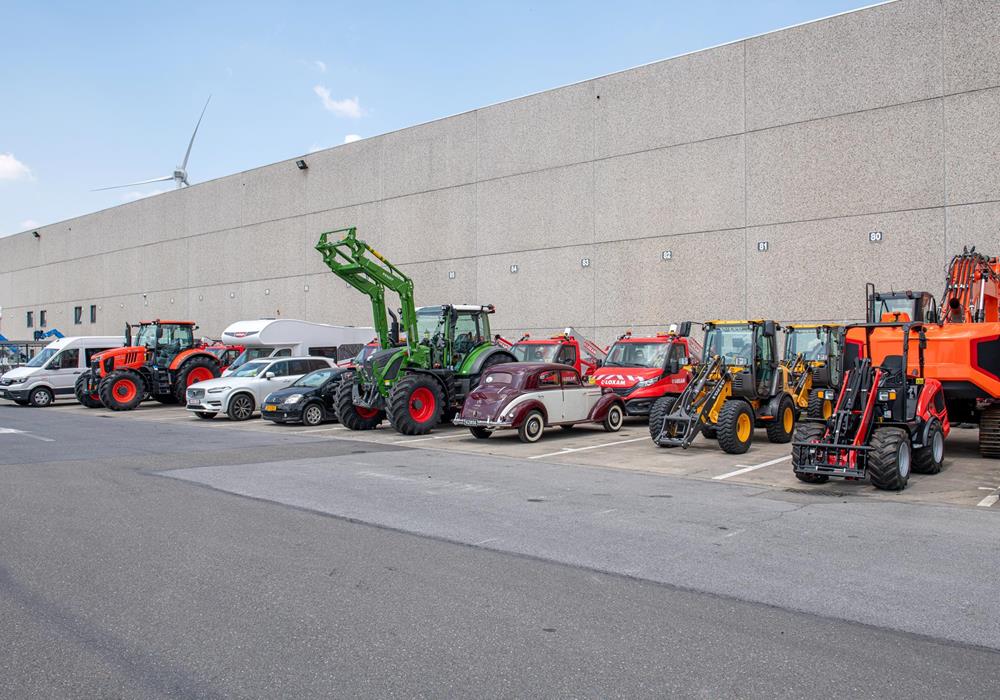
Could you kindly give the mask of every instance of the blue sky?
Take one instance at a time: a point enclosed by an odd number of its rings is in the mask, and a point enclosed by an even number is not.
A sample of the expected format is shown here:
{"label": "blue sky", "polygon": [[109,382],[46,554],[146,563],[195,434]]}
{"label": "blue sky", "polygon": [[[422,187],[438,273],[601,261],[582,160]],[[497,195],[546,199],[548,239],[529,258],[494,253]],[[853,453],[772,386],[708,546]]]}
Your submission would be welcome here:
{"label": "blue sky", "polygon": [[95,193],[90,189],[168,175],[181,159],[196,118],[209,93],[213,96],[188,164],[192,184],[342,143],[353,135],[367,137],[489,104],[871,4],[870,0],[678,0],[602,2],[311,2],[12,2],[0,0],[0,20],[5,28],[0,61],[0,236],[116,205],[163,190],[170,182]]}

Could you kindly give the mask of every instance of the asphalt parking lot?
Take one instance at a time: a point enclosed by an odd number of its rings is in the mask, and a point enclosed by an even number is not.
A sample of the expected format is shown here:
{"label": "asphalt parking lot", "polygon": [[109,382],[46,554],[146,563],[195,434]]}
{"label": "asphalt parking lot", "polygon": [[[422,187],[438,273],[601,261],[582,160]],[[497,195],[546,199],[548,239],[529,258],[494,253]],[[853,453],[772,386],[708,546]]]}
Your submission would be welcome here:
{"label": "asphalt parking lot", "polygon": [[514,431],[499,432],[486,441],[474,439],[466,429],[445,425],[426,436],[409,437],[398,434],[386,422],[377,430],[361,432],[349,430],[334,422],[311,428],[293,424],[279,425],[257,418],[237,423],[222,417],[209,421],[200,420],[179,407],[146,402],[137,411],[121,413],[85,408],[77,404],[61,403],[51,409],[70,414],[81,414],[111,420],[191,424],[209,431],[243,431],[273,435],[359,441],[473,455],[485,455],[568,465],[583,465],[711,481],[746,484],[778,491],[809,494],[818,497],[841,496],[874,498],[900,501],[982,507],[993,507],[1000,495],[1000,460],[984,460],[977,453],[977,429],[954,428],[947,442],[945,468],[937,475],[912,475],[906,489],[900,493],[878,491],[866,482],[835,480],[817,486],[798,481],[790,469],[790,446],[769,443],[763,430],[756,430],[754,445],[745,455],[727,455],[713,442],[701,436],[686,450],[656,448],[650,441],[645,420],[630,418],[619,433],[607,433],[597,426],[579,426],[572,430],[549,429],[537,444],[522,444]]}

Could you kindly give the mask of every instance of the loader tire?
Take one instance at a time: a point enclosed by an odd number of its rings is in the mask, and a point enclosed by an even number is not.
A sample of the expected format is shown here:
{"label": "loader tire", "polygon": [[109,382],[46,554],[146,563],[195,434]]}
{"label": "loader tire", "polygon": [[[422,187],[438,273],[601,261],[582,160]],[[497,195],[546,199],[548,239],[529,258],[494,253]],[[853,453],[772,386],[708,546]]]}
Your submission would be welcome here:
{"label": "loader tire", "polygon": [[790,396],[786,395],[780,399],[778,410],[773,419],[766,424],[766,433],[769,441],[776,444],[786,444],[792,441],[798,411],[795,406]]}
{"label": "loader tire", "polygon": [[717,438],[721,449],[730,454],[742,454],[748,451],[752,443],[755,423],[752,408],[745,402],[738,399],[727,399],[720,412],[717,427]]}
{"label": "loader tire", "polygon": [[901,491],[906,487],[911,469],[912,458],[909,434],[903,428],[887,427],[879,427],[874,430],[870,444],[871,449],[868,456],[868,474],[873,485],[880,490]]}
{"label": "loader tire", "polygon": [[651,439],[660,447],[673,447],[670,445],[661,445],[655,442],[660,434],[662,427],[664,417],[672,412],[677,399],[672,396],[662,396],[653,403],[650,409],[648,427]]}
{"label": "loader tire", "polygon": [[102,380],[99,386],[99,394],[102,404],[109,409],[116,411],[129,411],[135,409],[141,402],[145,395],[146,389],[144,381],[138,373],[128,370],[118,370],[110,373]]}
{"label": "loader tire", "polygon": [[[792,465],[796,478],[804,483],[819,484],[829,482],[829,476],[820,474],[800,473],[797,468],[808,463],[808,447],[795,445],[792,449]],[[816,442],[821,439],[825,431],[825,426],[814,423],[802,423],[796,426],[794,437],[794,442]]]}
{"label": "loader tire", "polygon": [[377,428],[382,422],[384,415],[383,411],[356,406],[353,401],[354,372],[344,374],[338,386],[335,401],[337,418],[343,426],[355,431],[370,430]]}
{"label": "loader tire", "polygon": [[937,474],[942,470],[945,449],[943,430],[939,421],[932,419],[927,435],[927,446],[913,450],[912,461],[912,472],[919,474]]}
{"label": "loader tire", "polygon": [[221,373],[217,362],[205,357],[194,357],[183,364],[176,372],[173,387],[173,394],[177,402],[186,403],[186,392],[188,387],[195,383],[219,377]]}
{"label": "loader tire", "polygon": [[418,373],[409,373],[400,378],[392,388],[389,395],[387,412],[390,424],[403,435],[421,435],[429,433],[440,424],[445,407],[445,399],[444,392],[439,382],[433,377]]}
{"label": "loader tire", "polygon": [[982,457],[993,458],[1000,458],[1000,406],[993,406],[985,409],[981,412],[979,429],[979,450]]}
{"label": "loader tire", "polygon": [[821,398],[818,394],[820,390],[812,390],[809,395],[807,411],[808,418],[827,419],[833,414],[833,400]]}
{"label": "loader tire", "polygon": [[98,391],[88,393],[87,388],[91,375],[91,370],[86,370],[77,380],[74,389],[75,395],[79,403],[88,408],[99,408],[103,407]]}

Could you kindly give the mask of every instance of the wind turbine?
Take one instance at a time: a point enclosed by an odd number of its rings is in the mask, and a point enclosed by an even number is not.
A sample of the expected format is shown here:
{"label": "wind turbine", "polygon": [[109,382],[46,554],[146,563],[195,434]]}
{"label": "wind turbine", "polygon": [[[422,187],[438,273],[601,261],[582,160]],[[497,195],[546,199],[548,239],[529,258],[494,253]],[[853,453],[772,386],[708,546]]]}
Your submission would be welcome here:
{"label": "wind turbine", "polygon": [[121,185],[99,188],[90,191],[101,191],[167,181],[173,180],[178,188],[189,186],[186,169],[193,144],[203,117],[211,98],[211,94],[205,104],[194,129],[181,165],[176,167],[171,175]]}

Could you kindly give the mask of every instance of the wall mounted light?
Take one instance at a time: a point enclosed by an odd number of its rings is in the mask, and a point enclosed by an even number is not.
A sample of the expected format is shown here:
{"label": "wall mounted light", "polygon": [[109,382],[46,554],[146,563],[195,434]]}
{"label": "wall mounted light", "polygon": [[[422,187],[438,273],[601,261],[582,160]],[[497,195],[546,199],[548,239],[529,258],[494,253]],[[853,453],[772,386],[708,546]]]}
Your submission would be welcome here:
{"label": "wall mounted light", "polygon": [[200,294],[198,297],[199,302],[200,301],[203,301],[203,295]]}
{"label": "wall mounted light", "polygon": [[40,239],[41,237],[40,233],[36,230],[37,231],[33,231],[32,234],[35,239]]}
{"label": "wall mounted light", "polygon": [[270,290],[269,288],[264,290],[264,295],[266,296],[270,295]]}
{"label": "wall mounted light", "polygon": [[305,292],[309,292],[309,286],[307,283],[305,286],[304,284],[303,291]]}
{"label": "wall mounted light", "polygon": [[309,166],[304,159],[299,159],[294,162],[299,170],[307,170]]}
{"label": "wall mounted light", "polygon": [[234,292],[230,292],[229,295],[230,299],[234,299],[235,298],[235,294]]}

